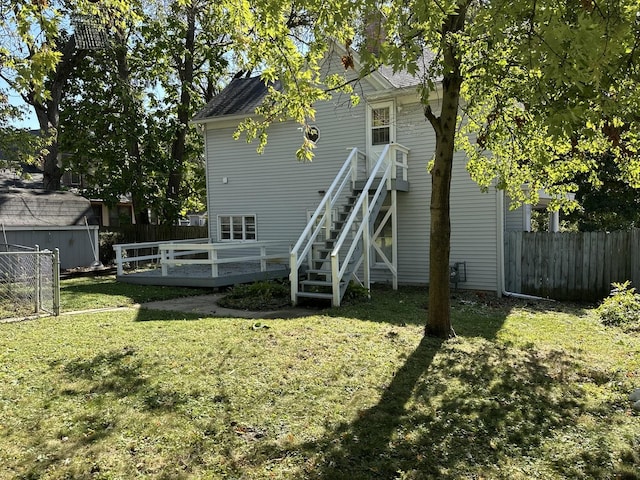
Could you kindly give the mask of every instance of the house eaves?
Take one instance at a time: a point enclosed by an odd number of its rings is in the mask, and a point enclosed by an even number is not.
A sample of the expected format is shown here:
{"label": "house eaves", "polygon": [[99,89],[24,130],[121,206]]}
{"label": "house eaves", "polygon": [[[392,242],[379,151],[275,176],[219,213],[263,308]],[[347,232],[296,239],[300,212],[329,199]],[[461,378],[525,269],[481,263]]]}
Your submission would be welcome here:
{"label": "house eaves", "polygon": [[192,124],[206,123],[214,120],[236,118],[245,118],[254,115],[256,108],[260,106],[269,91],[271,87],[280,90],[281,86],[279,81],[267,83],[259,76],[247,78],[235,78],[199,112],[195,115],[191,122]]}
{"label": "house eaves", "polygon": [[[204,124],[235,121],[240,121],[255,115],[256,108],[260,106],[271,87],[281,91],[282,87],[280,81],[265,83],[260,76],[245,78],[235,78],[199,112],[191,120],[190,124]],[[372,86],[375,93],[369,94],[366,98],[377,98],[390,97],[408,93],[419,85],[428,71],[435,57],[431,52],[425,50],[418,61],[418,70],[415,75],[404,71],[396,72],[390,67],[383,66],[360,79],[367,82]],[[360,56],[355,51],[349,50],[337,42],[333,42],[334,53],[340,56],[348,55],[353,58],[355,72],[360,71],[362,67]]]}

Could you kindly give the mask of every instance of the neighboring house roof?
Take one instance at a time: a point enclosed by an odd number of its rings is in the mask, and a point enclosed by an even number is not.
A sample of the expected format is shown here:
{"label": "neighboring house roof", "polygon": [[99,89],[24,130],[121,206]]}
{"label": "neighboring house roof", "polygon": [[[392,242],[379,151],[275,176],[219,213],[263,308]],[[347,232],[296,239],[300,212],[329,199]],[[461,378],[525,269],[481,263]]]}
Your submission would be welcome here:
{"label": "neighboring house roof", "polygon": [[0,189],[4,189],[13,187],[17,188],[34,189],[43,189],[43,172],[36,166],[27,164],[23,164],[20,171],[10,168],[0,169]]}
{"label": "neighboring house roof", "polygon": [[61,226],[84,225],[86,216],[89,224],[95,223],[90,201],[85,198],[69,192],[51,192],[38,189],[23,189],[13,188],[0,191],[0,224],[4,226]]}
{"label": "neighboring house roof", "polygon": [[194,117],[193,121],[202,120],[229,115],[250,115],[255,113],[255,109],[259,106],[267,94],[270,85],[279,90],[280,86],[280,81],[274,83],[266,84],[259,76],[248,78],[235,78],[217,95]]}

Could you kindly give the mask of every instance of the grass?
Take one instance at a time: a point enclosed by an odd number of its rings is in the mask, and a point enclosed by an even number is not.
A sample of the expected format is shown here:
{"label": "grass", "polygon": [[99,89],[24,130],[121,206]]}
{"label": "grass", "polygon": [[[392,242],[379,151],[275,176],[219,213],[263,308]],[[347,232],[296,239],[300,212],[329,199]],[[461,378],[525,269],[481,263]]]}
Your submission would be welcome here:
{"label": "grass", "polygon": [[114,276],[83,277],[68,279],[61,282],[60,297],[61,309],[68,312],[73,311],[128,306],[135,304],[209,293],[207,290],[192,288],[137,285],[116,282]]}
{"label": "grass", "polygon": [[[640,479],[640,428],[626,395],[640,383],[640,339],[619,329],[602,327],[589,308],[549,304],[531,305],[466,295],[453,300],[453,317],[458,338],[444,343],[422,337],[427,295],[419,289],[374,292],[373,300],[294,319],[256,321],[231,318],[201,318],[196,315],[135,309],[77,315],[0,325],[0,478],[105,478],[317,479],[600,478]],[[105,281],[117,304],[148,296],[127,285],[126,295]],[[86,281],[94,302],[110,303],[93,282]],[[84,292],[79,281],[69,287]]]}

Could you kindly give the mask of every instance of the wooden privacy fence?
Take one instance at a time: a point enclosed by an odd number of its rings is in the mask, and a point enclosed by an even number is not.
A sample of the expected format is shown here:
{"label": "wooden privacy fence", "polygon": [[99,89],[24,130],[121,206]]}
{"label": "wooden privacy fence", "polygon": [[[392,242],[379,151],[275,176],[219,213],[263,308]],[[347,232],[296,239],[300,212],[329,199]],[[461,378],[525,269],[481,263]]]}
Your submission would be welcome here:
{"label": "wooden privacy fence", "polygon": [[185,226],[163,225],[142,225],[135,224],[116,227],[100,227],[100,232],[108,232],[118,234],[118,241],[115,243],[131,243],[154,242],[173,240],[183,240],[197,238],[204,238],[208,237],[208,228],[205,226]]}
{"label": "wooden privacy fence", "polygon": [[551,298],[559,300],[597,301],[607,296],[611,289],[611,283],[632,280],[633,286],[640,287],[640,228],[627,231],[566,233],[528,232],[508,232],[505,237],[505,279],[507,291]]}
{"label": "wooden privacy fence", "polygon": [[[162,225],[125,225],[117,227],[100,227],[100,259],[103,264],[107,265],[116,261],[115,254],[113,247],[116,244],[125,244],[159,242],[164,242],[178,240],[205,239],[208,237],[208,228],[205,226],[184,226]],[[151,250],[144,251],[139,249],[138,255],[146,255],[153,254]]]}

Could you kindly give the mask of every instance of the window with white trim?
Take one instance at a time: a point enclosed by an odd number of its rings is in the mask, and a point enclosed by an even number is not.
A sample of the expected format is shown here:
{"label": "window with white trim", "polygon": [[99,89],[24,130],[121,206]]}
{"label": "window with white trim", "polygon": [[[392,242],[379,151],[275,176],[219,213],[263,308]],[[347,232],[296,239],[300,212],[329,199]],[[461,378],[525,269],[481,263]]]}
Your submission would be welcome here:
{"label": "window with white trim", "polygon": [[218,215],[218,237],[220,241],[232,241],[253,240],[257,240],[256,229],[256,215]]}
{"label": "window with white trim", "polygon": [[390,127],[391,123],[390,114],[390,107],[384,106],[386,107],[374,108],[371,111],[371,133],[372,145],[384,145],[390,143]]}

